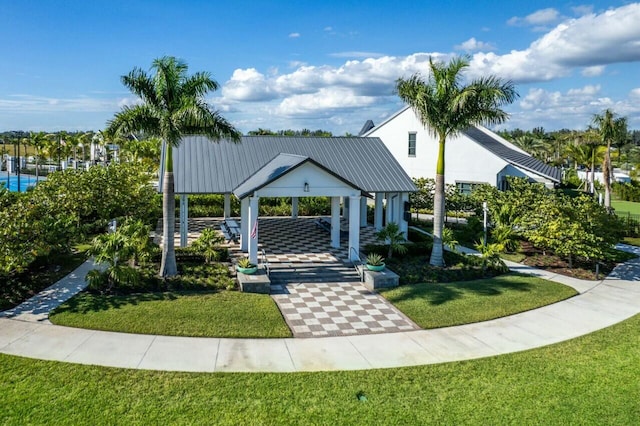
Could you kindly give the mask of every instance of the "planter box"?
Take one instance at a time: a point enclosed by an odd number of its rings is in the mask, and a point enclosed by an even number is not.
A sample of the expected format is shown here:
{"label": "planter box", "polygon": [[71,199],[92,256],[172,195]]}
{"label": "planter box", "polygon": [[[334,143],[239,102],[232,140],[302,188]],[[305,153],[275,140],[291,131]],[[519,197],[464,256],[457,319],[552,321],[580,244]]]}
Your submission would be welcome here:
{"label": "planter box", "polygon": [[240,291],[245,292],[251,293],[270,294],[270,288],[271,282],[264,269],[260,269],[254,274],[245,274],[238,271],[237,276],[238,284],[239,282]]}
{"label": "planter box", "polygon": [[392,271],[388,269],[383,270],[378,272],[369,270],[362,265],[359,266],[364,274],[364,284],[366,288],[372,291],[381,288],[386,288],[397,287],[399,284],[399,276]]}

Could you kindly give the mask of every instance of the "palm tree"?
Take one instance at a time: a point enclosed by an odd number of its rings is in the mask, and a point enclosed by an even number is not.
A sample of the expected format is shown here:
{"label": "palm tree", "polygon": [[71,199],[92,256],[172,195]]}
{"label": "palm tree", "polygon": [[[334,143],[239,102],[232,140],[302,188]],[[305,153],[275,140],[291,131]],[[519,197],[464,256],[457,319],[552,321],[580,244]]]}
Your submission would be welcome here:
{"label": "palm tree", "polygon": [[606,208],[611,208],[611,178],[612,172],[610,152],[612,143],[617,143],[625,140],[627,135],[627,121],[626,117],[620,117],[616,118],[616,114],[610,109],[606,109],[601,115],[596,114],[593,118],[593,123],[600,138],[601,143],[606,146],[606,150],[602,168],[603,170],[603,178],[605,190],[604,204]]}
{"label": "palm tree", "polygon": [[30,131],[29,141],[30,139],[30,145],[34,148],[35,152],[35,170],[36,182],[40,181],[39,180],[39,164],[43,151],[47,145],[48,139],[46,133],[42,132],[35,133]]}
{"label": "palm tree", "polygon": [[189,76],[187,64],[173,57],[163,57],[153,61],[152,68],[155,72],[152,76],[139,68],[135,68],[127,75],[122,77],[122,82],[128,89],[142,100],[141,104],[123,107],[108,123],[107,133],[124,136],[139,131],[148,136],[156,136],[162,139],[166,147],[163,182],[163,245],[160,275],[164,277],[177,275],[174,245],[175,213],[175,202],[172,149],[180,144],[182,137],[189,134],[204,134],[214,141],[218,141],[223,138],[236,142],[240,140],[240,133],[225,119],[208,105],[204,98],[207,92],[218,89],[218,83],[206,72],[199,72]]}
{"label": "palm tree", "polygon": [[396,90],[401,99],[410,105],[423,125],[439,140],[439,150],[436,168],[436,185],[434,197],[434,241],[430,262],[434,266],[444,266],[443,254],[442,233],[444,224],[445,182],[445,143],[448,137],[455,136],[468,127],[479,124],[492,125],[502,123],[508,118],[508,114],[501,109],[502,105],[513,102],[518,95],[511,81],[504,81],[494,76],[484,77],[472,81],[466,85],[461,84],[461,71],[469,66],[469,58],[454,58],[447,64],[435,62],[430,58],[430,68],[431,72],[426,82],[418,73],[407,79],[397,79]]}
{"label": "palm tree", "polygon": [[590,182],[589,189],[585,184],[585,192],[589,191],[593,193],[594,189],[594,182],[595,164],[603,159],[604,159],[604,147],[593,143],[584,142],[580,139],[577,139],[576,142],[565,147],[565,154],[574,161],[576,169],[579,165],[586,167],[589,172],[588,178],[589,184]]}
{"label": "palm tree", "polygon": [[543,147],[543,142],[539,139],[535,137],[530,134],[525,134],[512,140],[512,143],[523,150],[535,157],[539,156],[540,152]]}

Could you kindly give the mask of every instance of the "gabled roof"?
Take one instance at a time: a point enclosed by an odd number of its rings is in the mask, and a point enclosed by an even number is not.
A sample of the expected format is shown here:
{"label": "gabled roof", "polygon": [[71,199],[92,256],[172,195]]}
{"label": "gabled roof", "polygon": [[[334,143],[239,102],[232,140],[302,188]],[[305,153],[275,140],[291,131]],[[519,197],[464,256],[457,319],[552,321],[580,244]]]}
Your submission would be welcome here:
{"label": "gabled roof", "polygon": [[366,121],[359,133],[358,136],[362,136],[366,134],[369,130],[373,129],[375,126],[372,120],[370,120],[370,119]]}
{"label": "gabled roof", "polygon": [[310,163],[314,164],[325,171],[339,179],[348,185],[358,189],[356,186],[340,177],[335,173],[308,157],[283,153],[281,153],[266,164],[259,170],[236,188],[233,192],[238,198],[242,199],[254,191],[261,189],[302,165],[306,163]]}
{"label": "gabled roof", "polygon": [[277,160],[283,168],[292,167],[299,157],[307,158],[346,182],[365,192],[412,192],[416,190],[413,182],[379,138],[345,137],[296,137],[274,136],[243,136],[241,142],[236,144],[224,140],[216,143],[203,136],[188,136],[183,138],[179,147],[173,149],[174,179],[175,192],[191,194],[202,193],[232,193],[253,176],[260,174],[263,183],[270,167],[262,169],[281,154],[286,154]]}
{"label": "gabled roof", "polygon": [[[462,132],[462,133],[495,155],[513,165],[556,182],[561,182],[561,172],[558,168],[548,165],[526,153],[520,152],[510,147],[504,142],[500,141],[496,134],[492,136],[492,132],[488,130],[485,132],[476,127],[475,125]],[[367,130],[362,136],[366,136],[379,129],[409,109],[411,106],[405,106],[380,124]]]}
{"label": "gabled roof", "polygon": [[475,127],[471,127],[462,132],[467,136],[495,155],[515,166],[542,176],[558,183],[561,181],[561,172],[557,167],[550,166],[531,156],[517,151],[510,148],[495,138]]}

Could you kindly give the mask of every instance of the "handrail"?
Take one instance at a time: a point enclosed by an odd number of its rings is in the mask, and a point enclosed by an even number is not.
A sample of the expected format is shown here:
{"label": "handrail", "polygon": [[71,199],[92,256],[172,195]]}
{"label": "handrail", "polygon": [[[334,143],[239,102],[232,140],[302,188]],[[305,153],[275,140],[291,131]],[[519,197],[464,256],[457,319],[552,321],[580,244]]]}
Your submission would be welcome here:
{"label": "handrail", "polygon": [[270,274],[270,266],[267,259],[266,253],[264,249],[261,250],[262,256],[262,263],[264,266],[267,276],[271,275]]}
{"label": "handrail", "polygon": [[[363,265],[362,259],[360,257],[358,252],[354,247],[350,247],[349,250],[349,258],[359,277],[361,282],[365,281],[364,280],[364,268],[360,268],[357,266]],[[354,258],[351,258],[351,254],[352,252],[356,254],[355,258],[357,258],[359,263],[360,264],[355,264]]]}

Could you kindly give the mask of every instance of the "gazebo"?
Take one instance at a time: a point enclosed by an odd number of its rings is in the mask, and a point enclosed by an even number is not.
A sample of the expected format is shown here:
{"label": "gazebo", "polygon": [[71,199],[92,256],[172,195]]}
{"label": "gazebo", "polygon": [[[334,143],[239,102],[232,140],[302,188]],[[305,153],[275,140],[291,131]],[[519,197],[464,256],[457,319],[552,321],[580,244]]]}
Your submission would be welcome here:
{"label": "gazebo", "polygon": [[260,197],[292,197],[292,216],[297,218],[299,197],[331,197],[330,243],[333,248],[340,248],[340,205],[344,216],[348,221],[348,244],[349,258],[353,260],[358,256],[360,245],[360,227],[367,224],[366,208],[368,197],[375,200],[374,226],[377,230],[394,221],[406,235],[408,228],[409,193],[416,191],[415,185],[379,138],[345,137],[299,137],[243,136],[239,144],[223,140],[215,143],[203,136],[188,136],[183,139],[179,147],[173,150],[175,193],[180,195],[180,246],[186,246],[188,231],[188,194],[224,194],[224,218],[230,217],[230,196],[235,196],[241,201],[240,246],[242,251],[247,253],[252,262],[257,262],[258,244],[258,213]]}

